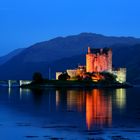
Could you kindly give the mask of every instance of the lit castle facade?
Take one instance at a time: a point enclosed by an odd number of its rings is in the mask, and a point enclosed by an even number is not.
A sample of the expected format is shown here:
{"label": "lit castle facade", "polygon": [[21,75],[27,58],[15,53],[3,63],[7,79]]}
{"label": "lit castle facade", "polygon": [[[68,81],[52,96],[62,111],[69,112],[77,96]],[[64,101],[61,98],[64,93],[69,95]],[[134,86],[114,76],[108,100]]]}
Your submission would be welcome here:
{"label": "lit castle facade", "polygon": [[[87,77],[87,73],[89,73],[93,74],[92,76],[92,80],[96,82],[102,79],[102,75],[101,77],[100,73],[105,72],[111,73],[112,74],[116,76],[116,81],[118,81],[120,83],[125,83],[126,81],[126,68],[120,68],[114,69],[112,66],[112,49],[110,48],[99,48],[97,49],[88,47],[88,51],[86,55],[86,66],[78,66],[78,68],[76,69],[68,69],[67,72],[70,77],[71,77],[70,80],[75,80],[75,77],[81,77],[81,79],[85,79],[83,78]],[[59,75],[63,73],[61,72],[57,72],[56,75],[56,79],[58,79]]]}
{"label": "lit castle facade", "polygon": [[111,72],[112,70],[112,49],[108,48],[98,49],[91,49],[89,46],[88,49],[88,53],[86,55],[86,71],[91,73],[94,72],[101,72],[106,71]]}

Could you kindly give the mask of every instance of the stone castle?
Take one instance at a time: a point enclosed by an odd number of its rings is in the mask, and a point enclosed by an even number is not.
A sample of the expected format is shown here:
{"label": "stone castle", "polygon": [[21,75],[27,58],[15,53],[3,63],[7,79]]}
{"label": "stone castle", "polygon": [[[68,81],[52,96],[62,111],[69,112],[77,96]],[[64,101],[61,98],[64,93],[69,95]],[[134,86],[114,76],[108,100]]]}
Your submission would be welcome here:
{"label": "stone castle", "polygon": [[111,72],[112,70],[112,49],[108,48],[95,49],[88,47],[88,53],[86,55],[86,71],[91,73],[94,72],[101,72],[106,71]]}
{"label": "stone castle", "polygon": [[[67,72],[70,77],[71,77],[70,80],[73,80],[78,76],[83,78],[87,77],[87,73],[93,73],[92,80],[96,82],[102,78],[100,74],[98,73],[106,72],[110,73],[116,76],[116,81],[118,81],[120,83],[125,83],[126,81],[126,68],[120,68],[114,69],[112,66],[112,49],[110,48],[92,48],[88,47],[88,51],[86,55],[86,66],[78,66],[78,68],[74,69],[68,69]],[[56,72],[56,79],[58,79],[58,76],[63,73],[61,72]]]}

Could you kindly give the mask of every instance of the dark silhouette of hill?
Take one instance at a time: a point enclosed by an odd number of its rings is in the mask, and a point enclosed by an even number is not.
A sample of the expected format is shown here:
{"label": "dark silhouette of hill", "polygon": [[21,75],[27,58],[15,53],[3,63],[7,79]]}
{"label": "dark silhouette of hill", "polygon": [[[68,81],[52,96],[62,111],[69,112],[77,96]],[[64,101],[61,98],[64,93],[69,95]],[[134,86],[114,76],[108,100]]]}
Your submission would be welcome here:
{"label": "dark silhouette of hill", "polygon": [[97,34],[89,33],[83,33],[81,34],[72,36],[64,37],[59,37],[51,40],[38,43],[25,49],[20,53],[12,58],[1,66],[0,67],[0,79],[31,79],[34,72],[38,71],[42,73],[44,77],[48,77],[48,72],[50,67],[51,69],[51,74],[54,79],[55,75],[55,71],[63,71],[66,69],[70,69],[75,68],[80,64],[85,64],[85,57],[87,50],[88,46],[96,48],[108,47],[112,47],[113,49],[113,62],[115,66],[126,67],[128,68],[128,80],[131,81],[135,81],[139,82],[140,75],[139,72],[140,67],[139,69],[140,60],[139,62],[140,54],[140,39],[131,37],[113,37],[105,36]]}
{"label": "dark silhouette of hill", "polygon": [[5,63],[13,57],[17,55],[25,49],[26,48],[17,48],[19,49],[15,49],[15,50],[11,52],[6,55],[0,57],[0,65],[4,64]]}

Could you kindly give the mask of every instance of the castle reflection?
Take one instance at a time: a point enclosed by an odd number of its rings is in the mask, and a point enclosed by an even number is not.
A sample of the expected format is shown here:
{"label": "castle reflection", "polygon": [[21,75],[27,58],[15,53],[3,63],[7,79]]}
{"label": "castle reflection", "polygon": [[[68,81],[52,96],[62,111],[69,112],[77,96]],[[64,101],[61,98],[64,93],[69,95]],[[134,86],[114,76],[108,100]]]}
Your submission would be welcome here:
{"label": "castle reflection", "polygon": [[89,94],[89,92],[87,92],[86,97],[86,120],[87,128],[90,129],[94,127],[101,127],[101,129],[104,125],[108,126],[111,126],[112,122],[112,104],[111,97],[105,98],[105,96],[103,96],[102,91],[98,89],[96,89],[92,90]]}
{"label": "castle reflection", "polygon": [[75,90],[71,90],[67,91],[67,110],[75,110],[79,112],[83,112],[85,109],[85,96],[84,91],[80,90],[79,91]]}
{"label": "castle reflection", "polygon": [[116,95],[115,100],[116,98],[115,102],[116,100],[116,106],[120,109],[124,109],[126,105],[126,89],[116,89]]}
{"label": "castle reflection", "polygon": [[[70,115],[76,114],[75,115],[75,119],[79,119],[79,115],[84,117],[84,126],[85,126],[90,130],[94,128],[98,128],[111,127],[112,125],[112,118],[113,114],[112,110],[116,110],[117,112],[125,109],[126,105],[126,90],[124,89],[95,89],[90,90],[76,89],[67,89],[63,88],[65,89],[57,89],[59,90],[52,89],[48,89],[44,91],[40,90],[31,91],[26,89],[8,89],[8,98],[12,100],[15,96],[18,101],[20,98],[20,102],[25,101],[29,101],[39,106],[42,106],[42,109],[46,107],[46,111],[50,110],[52,111],[56,111],[60,116],[64,111],[68,116],[70,112],[75,112]],[[17,97],[16,93],[20,93]],[[20,92],[16,91],[14,90],[19,90]]]}
{"label": "castle reflection", "polygon": [[[90,129],[94,128],[95,127],[101,128],[105,126],[106,126],[110,127],[112,124],[112,100],[111,96],[106,96],[104,95],[102,90],[98,89],[94,89],[92,90],[67,90],[66,93],[66,102],[67,110],[71,111],[84,112],[85,112],[86,120],[85,120],[87,128]],[[60,95],[61,90],[60,92],[59,89],[56,93],[56,104],[57,108],[59,107],[59,103],[62,101],[59,95]]]}

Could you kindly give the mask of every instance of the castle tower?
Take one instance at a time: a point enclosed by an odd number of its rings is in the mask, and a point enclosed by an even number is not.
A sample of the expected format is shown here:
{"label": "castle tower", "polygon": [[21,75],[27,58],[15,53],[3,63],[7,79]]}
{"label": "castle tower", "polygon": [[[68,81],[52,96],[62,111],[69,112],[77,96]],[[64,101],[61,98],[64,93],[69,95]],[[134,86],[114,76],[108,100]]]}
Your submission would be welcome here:
{"label": "castle tower", "polygon": [[112,72],[112,49],[110,48],[108,52],[108,72]]}
{"label": "castle tower", "polygon": [[110,48],[106,48],[96,49],[88,47],[88,53],[86,55],[86,72],[91,72],[89,73],[96,72],[100,72],[107,71],[111,72],[112,70],[112,50]]}

